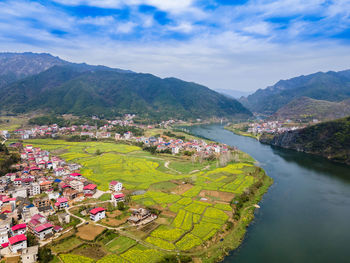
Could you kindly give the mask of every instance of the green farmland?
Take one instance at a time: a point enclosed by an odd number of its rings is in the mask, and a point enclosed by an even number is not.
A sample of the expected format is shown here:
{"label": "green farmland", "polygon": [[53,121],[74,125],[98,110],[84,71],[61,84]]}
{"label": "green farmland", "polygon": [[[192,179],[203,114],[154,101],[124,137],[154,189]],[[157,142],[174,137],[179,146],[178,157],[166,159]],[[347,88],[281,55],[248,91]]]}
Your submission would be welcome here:
{"label": "green farmland", "polygon": [[[263,191],[257,188],[265,189],[272,182],[260,168],[255,167],[251,158],[243,153],[239,152],[240,160],[235,163],[230,163],[224,167],[217,167],[216,162],[191,164],[196,170],[183,169],[179,172],[175,168],[181,163],[192,163],[184,157],[161,154],[157,155],[152,155],[138,147],[110,142],[69,142],[61,140],[44,139],[26,141],[26,143],[48,150],[70,162],[82,164],[81,174],[96,183],[100,190],[107,190],[110,180],[116,180],[121,181],[127,191],[146,190],[145,194],[132,196],[130,206],[151,207],[159,211],[160,215],[153,228],[149,230],[129,230],[133,237],[120,236],[102,245],[108,255],[97,262],[158,262],[164,255],[181,253],[208,262],[215,261],[214,257],[210,259],[216,253],[210,249],[203,250],[203,246],[209,248],[212,244],[220,244],[219,240],[231,233],[230,227],[234,229],[241,224],[248,222],[246,218],[240,218],[235,215],[235,206],[232,201],[243,195],[251,196],[251,205],[257,202],[256,192],[261,195]],[[62,262],[88,262],[86,258],[74,258],[74,251],[61,256]],[[64,253],[65,243],[56,249],[58,253]],[[78,239],[69,239],[64,242],[70,242],[79,245]],[[241,234],[236,236],[234,240],[243,238]],[[168,167],[164,163],[171,163]],[[171,166],[172,162],[177,165]]]}

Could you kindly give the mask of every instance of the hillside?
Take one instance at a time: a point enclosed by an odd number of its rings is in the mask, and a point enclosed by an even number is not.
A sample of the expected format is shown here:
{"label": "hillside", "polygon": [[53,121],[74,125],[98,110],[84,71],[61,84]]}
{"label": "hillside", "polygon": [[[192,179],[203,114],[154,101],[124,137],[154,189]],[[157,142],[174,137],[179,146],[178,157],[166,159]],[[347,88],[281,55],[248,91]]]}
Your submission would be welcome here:
{"label": "hillside", "polygon": [[268,114],[272,114],[296,98],[304,97],[308,97],[313,99],[330,101],[333,102],[339,102],[350,98],[350,70],[335,72],[331,71],[326,73],[320,72],[313,74],[280,81],[274,85],[264,89],[260,89],[253,94],[240,100],[240,102],[253,112]]}
{"label": "hillside", "polygon": [[145,118],[158,119],[179,118],[188,119],[199,118],[208,119],[212,117],[243,118],[248,118],[252,114],[238,102],[203,86],[173,78],[162,79],[150,74],[127,73],[103,67],[80,66],[82,65],[75,65],[55,66],[38,74],[13,83],[0,90],[1,103],[0,108],[1,112],[9,112],[20,113],[32,111],[43,111],[61,114],[70,113],[77,115],[95,115],[114,116],[126,113],[135,113]]}
{"label": "hillside", "polygon": [[37,74],[46,70],[56,65],[65,65],[69,63],[69,62],[60,59],[60,58],[52,56],[49,54],[41,53],[43,54],[37,54],[28,52],[26,53],[0,53],[0,88],[5,86],[18,80],[29,76]]}
{"label": "hillside", "polygon": [[311,121],[312,119],[325,120],[332,120],[336,119],[343,118],[350,115],[350,99],[340,102],[333,102],[322,100],[317,100],[306,97],[300,97],[290,102],[286,105],[279,109],[272,117],[276,119],[284,120],[287,119],[307,121]]}
{"label": "hillside", "polygon": [[260,138],[260,142],[308,153],[319,155],[334,161],[345,163],[350,165],[350,117],[322,123],[299,130],[284,133],[274,136],[264,134]]}

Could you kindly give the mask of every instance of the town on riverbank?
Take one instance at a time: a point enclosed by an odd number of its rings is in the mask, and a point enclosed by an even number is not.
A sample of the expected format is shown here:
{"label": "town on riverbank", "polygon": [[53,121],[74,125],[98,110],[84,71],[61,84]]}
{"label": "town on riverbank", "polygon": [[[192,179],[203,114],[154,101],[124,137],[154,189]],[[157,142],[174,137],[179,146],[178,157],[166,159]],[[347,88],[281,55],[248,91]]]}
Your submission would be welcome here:
{"label": "town on riverbank", "polygon": [[62,127],[57,124],[32,126],[2,133],[5,141],[2,151],[16,156],[8,171],[0,178],[2,242],[1,256],[25,262],[47,262],[60,260],[64,262],[162,262],[167,258],[174,258],[181,262],[214,262],[239,245],[250,222],[253,218],[253,211],[272,181],[261,168],[255,166],[253,158],[233,147],[197,138],[180,130],[170,128],[177,121],[171,121],[156,125],[140,125],[132,123],[132,116],[126,116],[124,120],[109,121],[99,127],[91,125],[77,125]]}

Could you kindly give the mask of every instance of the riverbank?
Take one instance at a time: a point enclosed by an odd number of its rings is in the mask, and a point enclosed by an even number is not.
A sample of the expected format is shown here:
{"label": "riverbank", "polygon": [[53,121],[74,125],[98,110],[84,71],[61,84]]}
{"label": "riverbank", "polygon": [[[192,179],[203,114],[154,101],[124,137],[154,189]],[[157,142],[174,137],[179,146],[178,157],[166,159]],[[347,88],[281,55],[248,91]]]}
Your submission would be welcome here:
{"label": "riverbank", "polygon": [[235,224],[232,229],[227,231],[222,234],[221,239],[216,242],[211,244],[207,249],[204,255],[201,256],[203,263],[213,263],[222,261],[225,257],[231,253],[241,245],[247,232],[248,227],[254,219],[254,213],[257,205],[262,199],[264,195],[268,190],[273,183],[273,179],[266,175],[263,170],[264,175],[264,179],[262,185],[258,190],[251,198],[241,209],[241,213],[240,218]]}
{"label": "riverbank", "polygon": [[[185,155],[156,154],[152,155],[138,147],[108,141],[86,142],[71,142],[62,140],[44,139],[37,140],[29,140],[25,142],[57,155],[69,162],[73,162],[82,166],[81,173],[89,180],[98,185],[101,190],[108,190],[108,183],[112,180],[117,180],[123,182],[126,192],[141,190],[145,191],[142,195],[132,196],[128,206],[133,207],[142,207],[154,209],[159,212],[159,218],[149,226],[139,229],[128,230],[127,233],[133,233],[133,240],[140,244],[136,247],[131,247],[117,255],[123,258],[129,258],[143,250],[147,250],[149,254],[156,253],[160,256],[181,254],[191,256],[197,262],[216,262],[220,260],[230,251],[238,246],[242,241],[247,227],[253,218],[255,207],[272,182],[262,169],[254,165],[255,160],[247,154],[232,147],[230,155],[223,152],[222,158],[197,161]],[[125,222],[119,222],[114,213],[107,213],[107,219],[102,222],[107,225],[116,224],[125,224]],[[100,243],[100,248],[112,254],[114,250]],[[142,262],[158,262],[149,260],[146,254]],[[79,249],[64,252],[79,254]],[[187,134],[181,136],[193,136]]]}
{"label": "riverbank", "polygon": [[350,165],[350,117],[333,121],[325,122],[310,126],[305,128],[273,135],[267,134],[263,134],[260,138],[260,142],[263,143],[275,146],[320,156],[332,161]]}
{"label": "riverbank", "polygon": [[260,135],[255,135],[251,133],[245,132],[242,131],[236,128],[229,126],[225,126],[224,129],[228,130],[238,135],[248,137],[253,138],[259,141]]}
{"label": "riverbank", "polygon": [[[192,134],[198,135],[236,147],[252,156],[274,181],[274,183],[263,197],[263,201],[259,204],[262,208],[255,210],[253,222],[249,226],[241,245],[224,258],[223,263],[251,263],[255,262],[268,263],[276,263],[280,262],[289,263],[297,262],[302,263],[314,262],[323,263],[334,262],[339,263],[348,261],[348,244],[350,240],[350,230],[348,226],[350,191],[350,167],[325,160],[319,157],[263,144],[244,136],[237,135],[225,129],[220,125],[209,125],[190,128]],[[317,253],[310,253],[310,251],[317,251]],[[331,211],[329,214],[324,211]]]}

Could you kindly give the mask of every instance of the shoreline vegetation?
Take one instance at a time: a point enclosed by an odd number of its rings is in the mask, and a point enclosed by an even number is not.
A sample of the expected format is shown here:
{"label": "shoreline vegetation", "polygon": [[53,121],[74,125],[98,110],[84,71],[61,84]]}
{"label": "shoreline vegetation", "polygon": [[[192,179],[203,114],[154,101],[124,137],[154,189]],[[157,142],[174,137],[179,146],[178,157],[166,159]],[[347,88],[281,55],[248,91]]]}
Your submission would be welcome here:
{"label": "shoreline vegetation", "polygon": [[244,131],[236,125],[227,126],[224,128],[238,135],[254,138],[261,143],[285,149],[292,150],[325,158],[330,161],[347,165],[350,165],[350,117],[329,121],[323,122],[295,130],[274,134],[263,133],[259,135],[255,135]]}
{"label": "shoreline vegetation", "polygon": [[[221,167],[217,161],[207,161],[203,163],[193,163],[189,157],[183,156],[160,154],[152,155],[138,147],[112,141],[82,142],[71,142],[62,140],[42,139],[24,141],[48,150],[69,162],[75,162],[82,165],[82,173],[90,180],[96,183],[101,190],[106,190],[107,183],[112,179],[117,179],[124,182],[128,194],[136,190],[146,190],[145,194],[131,197],[129,207],[142,206],[158,210],[160,215],[155,226],[151,223],[144,234],[141,230],[117,231],[114,235],[121,235],[107,245],[100,242],[91,250],[98,249],[104,256],[98,258],[90,252],[84,250],[85,246],[90,248],[91,244],[81,239],[74,231],[63,240],[61,247],[72,241],[80,245],[73,249],[67,245],[67,249],[60,250],[57,255],[63,262],[72,263],[71,259],[78,260],[83,256],[92,262],[123,262],[127,260],[131,262],[178,262],[177,258],[185,257],[183,262],[187,262],[189,256],[194,262],[212,263],[220,261],[241,244],[244,238],[247,228],[254,218],[254,212],[262,198],[272,184],[274,179],[267,176],[263,169],[254,165],[255,161],[251,156],[236,149],[234,160]],[[167,231],[177,230],[183,233],[181,237],[176,239],[182,241],[166,241],[156,235],[158,228],[163,228]],[[101,226],[109,227],[116,222],[123,221],[127,213],[118,214],[116,210],[108,212],[108,218],[101,221]],[[124,252],[117,247],[121,245],[116,241],[123,238],[128,240],[131,245]],[[215,227],[211,230],[209,238],[198,238],[208,226]],[[176,134],[197,139],[201,139],[193,135],[176,130]],[[185,213],[182,224],[177,225],[176,221],[180,213]],[[190,226],[185,226],[187,215],[191,215]],[[55,242],[50,248],[56,253]],[[165,261],[168,256],[177,261]],[[145,164],[151,171],[142,170]],[[80,218],[79,211],[72,212]],[[232,195],[233,199],[228,200],[227,195]],[[112,246],[115,241],[117,250]],[[103,231],[101,239],[106,235]],[[115,162],[122,166],[115,166]],[[99,155],[94,154],[99,150]],[[220,198],[224,196],[226,200]],[[231,211],[227,210],[229,206]]]}

